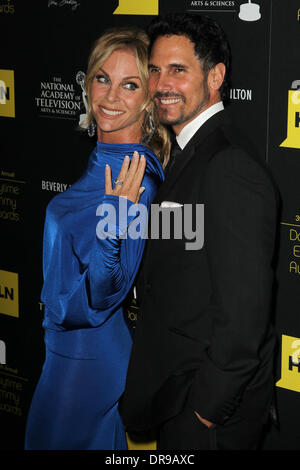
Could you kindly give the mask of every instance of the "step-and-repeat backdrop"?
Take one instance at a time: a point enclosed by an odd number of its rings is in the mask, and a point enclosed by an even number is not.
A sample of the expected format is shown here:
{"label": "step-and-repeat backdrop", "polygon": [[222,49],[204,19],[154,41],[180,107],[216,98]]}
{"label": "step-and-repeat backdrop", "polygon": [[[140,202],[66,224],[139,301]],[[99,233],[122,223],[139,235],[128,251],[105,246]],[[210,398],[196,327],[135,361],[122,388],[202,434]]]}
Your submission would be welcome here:
{"label": "step-and-repeat backdrop", "polygon": [[0,0],[0,25],[1,47],[0,72],[0,234],[0,449],[22,449],[27,412],[44,360],[43,332],[41,326],[44,311],[40,296],[42,281],[42,238],[45,208],[53,196],[69,187],[82,174],[95,141],[78,131],[78,123],[86,111],[83,81],[91,45],[107,27],[129,25],[145,27],[155,15],[172,11],[211,15],[222,24],[231,42],[233,55],[231,99],[230,107],[237,122],[248,134],[261,158],[267,162],[281,194],[282,203],[279,224],[279,240],[277,250],[276,290],[274,294],[274,316],[278,337],[275,385],[280,427],[269,430],[264,449],[300,449],[300,287],[300,78],[299,55],[300,33],[300,0],[188,0],[40,0],[36,2],[25,2],[21,0]]}

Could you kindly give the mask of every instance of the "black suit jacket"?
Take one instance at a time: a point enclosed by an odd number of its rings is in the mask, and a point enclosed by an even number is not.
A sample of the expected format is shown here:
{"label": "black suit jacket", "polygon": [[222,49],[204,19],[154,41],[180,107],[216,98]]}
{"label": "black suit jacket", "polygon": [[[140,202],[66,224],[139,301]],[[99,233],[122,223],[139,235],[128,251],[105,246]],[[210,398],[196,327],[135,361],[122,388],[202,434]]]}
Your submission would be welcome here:
{"label": "black suit jacket", "polygon": [[271,300],[273,280],[272,264],[277,211],[276,192],[266,170],[260,162],[250,155],[248,147],[227,122],[226,111],[221,111],[211,118],[202,126],[179,155],[158,192],[153,204],[159,204],[163,201],[172,201],[184,205],[173,210],[180,211],[183,220],[187,210],[193,207],[194,229],[197,221],[199,242],[201,217],[196,218],[196,205],[204,204],[204,246],[200,249],[186,249],[191,230],[184,230],[182,239],[174,238],[174,226],[170,239],[148,239],[143,264],[138,280],[138,296],[141,302],[127,378],[126,388],[120,404],[120,411],[127,430],[137,432],[152,428],[178,413],[186,403],[203,417],[213,422],[222,424],[235,413],[243,414],[250,419],[264,419],[269,409],[273,387],[273,354],[275,338],[271,318]]}

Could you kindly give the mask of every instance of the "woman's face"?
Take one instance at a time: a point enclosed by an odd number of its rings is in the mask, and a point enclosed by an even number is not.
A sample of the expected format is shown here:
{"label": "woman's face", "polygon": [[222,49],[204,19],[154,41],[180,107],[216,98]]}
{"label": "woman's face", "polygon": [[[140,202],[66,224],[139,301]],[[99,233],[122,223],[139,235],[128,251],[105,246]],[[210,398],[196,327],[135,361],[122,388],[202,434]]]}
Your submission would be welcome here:
{"label": "woman's face", "polygon": [[128,49],[114,51],[98,70],[93,80],[91,88],[91,101],[92,111],[97,124],[97,130],[98,140],[103,142],[120,143],[132,143],[139,142],[142,132],[141,128],[144,112],[140,111],[145,99],[145,92],[143,89],[137,66],[136,59],[134,52]]}

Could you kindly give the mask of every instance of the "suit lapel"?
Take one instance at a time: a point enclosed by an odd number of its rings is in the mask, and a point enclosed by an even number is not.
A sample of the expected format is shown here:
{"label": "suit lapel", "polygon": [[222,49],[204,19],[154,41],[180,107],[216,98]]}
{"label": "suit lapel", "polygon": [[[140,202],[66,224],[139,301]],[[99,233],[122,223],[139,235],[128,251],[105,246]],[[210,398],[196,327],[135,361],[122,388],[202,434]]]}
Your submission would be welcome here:
{"label": "suit lapel", "polygon": [[224,119],[224,111],[220,111],[204,123],[188,143],[182,151],[177,157],[164,182],[161,186],[155,198],[155,203],[163,201],[165,197],[169,192],[170,190],[175,184],[184,169],[195,155],[195,150],[203,144],[207,137],[219,127],[222,123]]}
{"label": "suit lapel", "polygon": [[[220,127],[227,119],[227,114],[225,111],[221,111],[205,122],[188,143],[181,153],[177,156],[176,161],[167,176],[164,182],[159,189],[155,198],[152,204],[160,204],[163,200],[168,200],[171,188],[172,189],[185,168],[194,156],[196,158],[201,158],[201,166],[205,166],[207,161],[215,151],[226,145],[226,139],[224,139],[223,132],[219,132]],[[157,263],[157,258],[151,255],[155,241],[149,237],[144,254],[142,268],[140,275],[141,284],[145,283],[147,277],[147,273],[150,268],[151,262]],[[149,219],[149,223],[151,226],[151,216]]]}

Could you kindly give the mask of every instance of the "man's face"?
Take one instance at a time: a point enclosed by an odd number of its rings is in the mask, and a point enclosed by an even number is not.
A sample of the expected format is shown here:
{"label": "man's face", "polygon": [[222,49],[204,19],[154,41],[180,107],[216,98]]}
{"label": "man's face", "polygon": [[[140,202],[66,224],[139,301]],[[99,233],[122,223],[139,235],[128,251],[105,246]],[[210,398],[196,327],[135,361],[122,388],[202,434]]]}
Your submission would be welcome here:
{"label": "man's face", "polygon": [[185,125],[206,109],[208,108],[210,96],[206,81],[203,74],[201,65],[194,52],[194,45],[187,37],[183,36],[172,35],[158,37],[152,48],[149,64],[149,90],[151,97],[154,101],[158,112],[159,118],[163,124],[171,125],[177,135]]}

